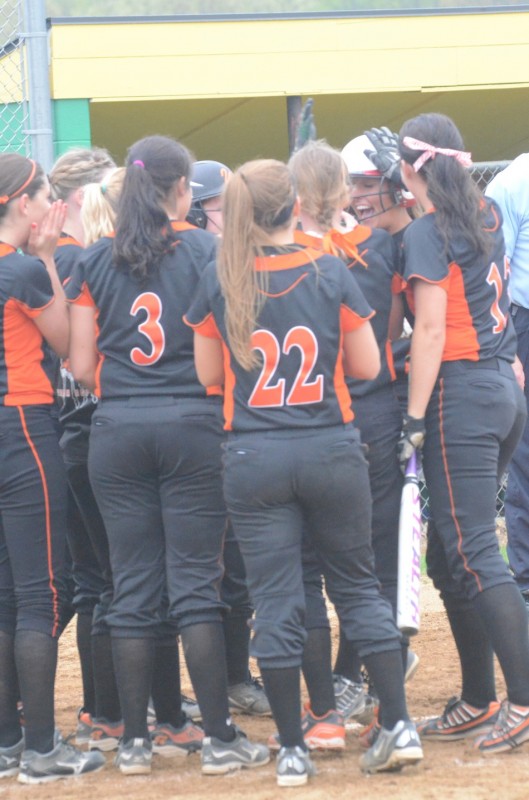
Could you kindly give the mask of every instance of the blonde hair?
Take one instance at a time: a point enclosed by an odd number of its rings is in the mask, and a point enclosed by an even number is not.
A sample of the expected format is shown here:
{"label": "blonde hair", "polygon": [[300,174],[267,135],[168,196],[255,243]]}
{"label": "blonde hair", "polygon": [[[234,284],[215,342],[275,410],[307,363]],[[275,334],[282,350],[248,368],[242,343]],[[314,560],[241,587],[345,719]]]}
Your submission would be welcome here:
{"label": "blonde hair", "polygon": [[257,318],[264,303],[268,276],[266,272],[255,270],[255,257],[263,254],[263,246],[274,244],[271,234],[288,227],[291,223],[296,196],[293,179],[289,169],[284,163],[270,159],[247,162],[237,170],[225,187],[223,205],[224,228],[218,256],[218,276],[225,300],[225,318],[229,347],[242,367],[248,370],[255,368],[259,363],[257,354],[252,350],[251,337],[256,327]]}
{"label": "blonde hair", "polygon": [[125,167],[116,168],[100,183],[89,183],[84,189],[81,211],[81,220],[84,231],[85,245],[88,246],[102,237],[111,233],[114,229],[119,198],[121,193],[125,172]]}
{"label": "blonde hair", "polygon": [[53,166],[49,176],[50,185],[54,199],[67,200],[71,192],[89,183],[99,182],[109,170],[117,166],[107,151],[101,148],[73,148],[59,157]]}
{"label": "blonde hair", "polygon": [[348,205],[349,200],[347,167],[340,153],[323,140],[309,142],[292,156],[289,162],[289,166],[295,179],[302,210],[309,216],[316,221],[323,231],[328,232],[333,226],[333,220],[336,214],[337,210],[341,210]]}

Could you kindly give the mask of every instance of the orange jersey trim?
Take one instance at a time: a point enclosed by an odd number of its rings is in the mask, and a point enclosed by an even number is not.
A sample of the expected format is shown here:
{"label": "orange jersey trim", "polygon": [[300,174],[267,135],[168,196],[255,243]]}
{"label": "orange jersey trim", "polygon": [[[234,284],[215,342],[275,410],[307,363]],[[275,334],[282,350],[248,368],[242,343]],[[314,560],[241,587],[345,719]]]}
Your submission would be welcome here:
{"label": "orange jersey trim", "polygon": [[72,236],[68,235],[69,234],[65,234],[60,236],[57,242],[57,247],[68,245],[73,245],[82,248],[82,246],[80,242]]}
{"label": "orange jersey trim", "polygon": [[400,274],[394,273],[391,284],[391,292],[394,296],[400,294],[405,291],[406,286],[406,282]]}
{"label": "orange jersey trim", "polygon": [[348,232],[344,233],[336,229],[331,229],[322,237],[315,236],[298,230],[294,231],[294,241],[307,247],[312,247],[334,256],[342,257],[342,253],[353,261],[347,266],[351,267],[355,263],[359,263],[367,268],[367,264],[362,258],[369,252],[366,250],[361,253],[358,250],[358,245],[365,241],[371,236],[372,232],[368,226],[358,225]]}
{"label": "orange jersey trim", "polygon": [[172,229],[176,232],[184,231],[189,230],[195,230],[199,228],[185,221],[172,220],[170,224]]}
{"label": "orange jersey trim", "polygon": [[225,420],[224,429],[229,431],[233,430],[234,404],[234,393],[236,382],[236,378],[231,366],[231,359],[229,349],[222,340],[222,347],[224,359],[224,376],[225,380],[224,387],[224,416]]}
{"label": "orange jersey trim", "polygon": [[8,244],[3,242],[0,242],[0,257],[2,257],[13,253],[16,252],[16,248],[11,245]]}
{"label": "orange jersey trim", "polygon": [[207,316],[203,320],[196,324],[190,323],[185,314],[183,318],[184,323],[193,329],[197,333],[207,338],[218,339],[222,339],[222,338],[216,323],[212,312],[209,312]]}
{"label": "orange jersey trim", "polygon": [[395,381],[397,377],[394,362],[392,347],[392,341],[388,338],[385,345],[385,351],[387,364],[390,375],[392,381]]}
{"label": "orange jersey trim", "polygon": [[75,299],[67,298],[67,302],[84,307],[91,307],[96,308],[96,305],[87,286],[86,282],[83,282],[80,293]]}
{"label": "orange jersey trim", "polygon": [[322,252],[312,248],[306,248],[306,249],[290,253],[281,254],[273,256],[256,257],[255,262],[255,267],[256,271],[277,271],[300,267],[314,262],[321,257]]}
{"label": "orange jersey trim", "polygon": [[46,476],[43,465],[28,430],[23,408],[19,407],[18,409],[25,438],[31,451],[37,465],[41,479],[44,499],[47,558],[49,585],[52,595],[53,619],[52,636],[55,637],[59,628],[59,600],[53,570],[51,531],[51,518],[49,496]]}
{"label": "orange jersey trim", "polygon": [[355,330],[359,328],[376,314],[373,310],[367,317],[361,317],[349,308],[349,307],[342,304],[340,308],[340,325],[342,330],[347,333]]}
{"label": "orange jersey trim", "polygon": [[7,389],[4,399],[4,406],[15,406],[33,404],[52,404],[54,395],[53,388],[41,364],[43,356],[42,345],[44,339],[32,319],[37,316],[54,301],[54,297],[42,309],[30,309],[24,304],[14,298],[9,298],[4,307],[4,319],[3,334]]}
{"label": "orange jersey trim", "polygon": [[352,404],[351,395],[345,381],[345,376],[343,366],[343,329],[340,334],[340,339],[337,358],[334,371],[334,385],[335,393],[342,417],[344,423],[351,422],[354,418],[354,414]]}

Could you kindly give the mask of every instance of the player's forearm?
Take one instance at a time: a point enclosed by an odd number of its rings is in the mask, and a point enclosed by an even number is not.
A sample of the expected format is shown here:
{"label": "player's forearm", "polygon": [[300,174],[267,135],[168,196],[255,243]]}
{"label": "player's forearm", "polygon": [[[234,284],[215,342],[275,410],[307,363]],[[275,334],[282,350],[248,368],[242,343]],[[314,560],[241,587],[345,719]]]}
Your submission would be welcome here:
{"label": "player's forearm", "polygon": [[413,332],[411,346],[410,377],[408,407],[408,414],[415,418],[420,419],[424,417],[438,375],[445,342],[445,331],[443,327],[416,325]]}

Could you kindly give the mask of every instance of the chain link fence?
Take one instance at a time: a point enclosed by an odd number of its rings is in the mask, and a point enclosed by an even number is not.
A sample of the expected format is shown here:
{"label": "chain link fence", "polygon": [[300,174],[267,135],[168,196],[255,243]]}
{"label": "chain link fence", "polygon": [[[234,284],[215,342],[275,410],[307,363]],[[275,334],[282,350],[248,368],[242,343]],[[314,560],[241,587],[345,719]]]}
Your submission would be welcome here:
{"label": "chain link fence", "polygon": [[0,108],[1,150],[15,151],[27,156],[31,155],[30,150],[30,138],[28,134],[29,122],[29,112],[27,92],[26,49],[24,34],[24,17],[23,0],[0,0]]}

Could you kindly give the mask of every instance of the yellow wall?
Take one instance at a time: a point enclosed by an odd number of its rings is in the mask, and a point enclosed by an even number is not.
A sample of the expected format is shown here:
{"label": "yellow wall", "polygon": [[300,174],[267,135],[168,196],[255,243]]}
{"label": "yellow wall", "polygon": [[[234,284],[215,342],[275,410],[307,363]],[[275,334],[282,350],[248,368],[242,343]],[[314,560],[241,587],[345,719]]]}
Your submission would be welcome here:
{"label": "yellow wall", "polygon": [[323,94],[401,91],[433,91],[480,86],[529,86],[529,13],[511,13],[442,15],[436,16],[247,21],[223,21],[104,24],[53,25],[51,33],[52,55],[52,89],[55,99],[81,97],[108,99],[239,97],[296,94]]}
{"label": "yellow wall", "polygon": [[118,159],[133,141],[150,133],[167,133],[184,141],[199,158],[214,158],[232,165],[259,155],[286,158],[288,154],[286,96],[291,95],[314,96],[317,132],[338,147],[371,126],[385,124],[397,130],[405,119],[424,111],[441,111],[455,118],[476,161],[510,158],[529,149],[529,11],[396,17],[223,21],[109,22],[105,24],[51,24],[51,76],[53,99],[89,98],[93,143],[108,147]]}

